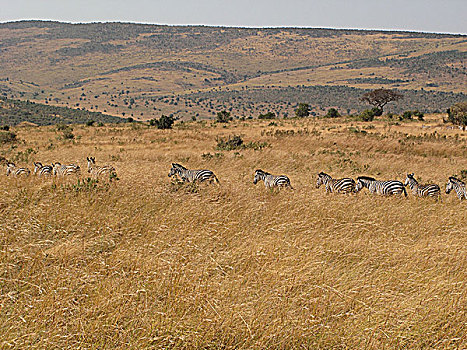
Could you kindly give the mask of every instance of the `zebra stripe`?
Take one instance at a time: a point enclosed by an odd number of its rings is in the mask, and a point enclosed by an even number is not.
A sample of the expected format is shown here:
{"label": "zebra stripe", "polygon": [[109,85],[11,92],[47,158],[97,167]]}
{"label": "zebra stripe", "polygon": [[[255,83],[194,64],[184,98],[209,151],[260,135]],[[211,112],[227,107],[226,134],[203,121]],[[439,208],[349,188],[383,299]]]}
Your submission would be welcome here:
{"label": "zebra stripe", "polygon": [[176,163],[172,163],[172,167],[167,177],[178,176],[181,178],[183,182],[200,182],[209,181],[210,183],[214,182],[219,184],[219,180],[212,171],[204,169],[200,170],[190,170],[181,165]]}
{"label": "zebra stripe", "polygon": [[454,177],[449,177],[448,184],[447,182],[446,189],[446,194],[448,194],[454,189],[457,195],[460,200],[467,199],[467,194],[466,187],[465,183],[458,179]]}
{"label": "zebra stripe", "polygon": [[419,184],[417,180],[414,177],[414,173],[407,174],[407,175],[404,186],[408,185],[410,189],[411,189],[414,196],[423,197],[435,197],[439,198],[441,191],[440,192],[440,187],[436,184]]}
{"label": "zebra stripe", "polygon": [[52,175],[53,171],[53,167],[49,165],[42,165],[42,163],[38,162],[34,162],[34,170],[33,174],[39,176],[48,176]]}
{"label": "zebra stripe", "polygon": [[60,176],[75,175],[73,174],[79,175],[81,172],[80,166],[72,164],[68,165],[60,165],[62,164],[58,162],[52,164],[53,170],[54,175]]}
{"label": "zebra stripe", "polygon": [[290,189],[294,189],[291,185],[290,179],[285,175],[280,175],[276,176],[264,171],[263,171],[259,169],[255,171],[255,176],[253,182],[255,185],[258,181],[262,180],[267,188],[278,187],[289,187]]}
{"label": "zebra stripe", "polygon": [[102,175],[107,173],[109,176],[113,174],[116,176],[116,171],[114,167],[109,165],[101,166],[97,166],[95,163],[95,157],[87,157],[87,161],[88,171],[93,177],[97,178]]}
{"label": "zebra stripe", "polygon": [[321,171],[317,176],[316,189],[323,185],[325,186],[326,192],[347,193],[355,192],[356,184],[354,180],[350,178],[334,179],[329,175]]}
{"label": "zebra stripe", "polygon": [[374,194],[386,196],[395,195],[400,195],[403,193],[407,198],[407,192],[404,186],[401,181],[395,180],[383,181],[379,181],[371,177],[362,176],[357,178],[356,192],[358,192],[364,187],[368,188],[369,192]]}
{"label": "zebra stripe", "polygon": [[17,176],[29,176],[30,174],[30,170],[27,168],[17,168],[15,164],[13,163],[8,163],[7,166],[6,175],[8,176],[11,174],[16,177]]}

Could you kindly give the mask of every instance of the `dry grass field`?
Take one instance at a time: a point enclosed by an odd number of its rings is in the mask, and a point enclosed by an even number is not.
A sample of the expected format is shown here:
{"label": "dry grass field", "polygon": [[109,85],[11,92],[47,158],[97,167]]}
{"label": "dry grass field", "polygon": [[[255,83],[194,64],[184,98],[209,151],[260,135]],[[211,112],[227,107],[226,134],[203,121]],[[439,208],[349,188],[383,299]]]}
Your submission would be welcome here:
{"label": "dry grass field", "polygon": [[[465,349],[467,345],[467,206],[454,195],[443,193],[447,177],[467,169],[466,132],[447,128],[435,114],[426,121],[393,125],[381,120],[368,125],[341,118],[334,120],[291,120],[234,122],[225,126],[211,122],[178,123],[173,130],[158,130],[138,124],[107,125],[103,127],[74,126],[75,141],[62,141],[55,127],[15,128],[20,143],[1,146],[2,155],[30,168],[33,161],[77,163],[85,170],[86,156],[95,155],[98,164],[112,164],[117,170],[120,181],[78,184],[77,179],[16,179],[0,175],[0,348],[163,349],[234,349]],[[404,181],[406,172],[412,172],[423,182],[437,182],[443,190],[441,200],[409,198],[384,198],[371,196],[365,191],[355,195],[326,194],[323,188],[315,189],[315,175],[322,170],[335,177],[367,175]],[[220,186],[175,184],[167,177],[171,162],[178,162],[190,168],[211,168],[220,179]],[[252,185],[256,168],[289,176],[295,190],[269,191],[262,184]],[[216,150],[216,138],[240,134],[245,142],[267,142],[264,149]]]}

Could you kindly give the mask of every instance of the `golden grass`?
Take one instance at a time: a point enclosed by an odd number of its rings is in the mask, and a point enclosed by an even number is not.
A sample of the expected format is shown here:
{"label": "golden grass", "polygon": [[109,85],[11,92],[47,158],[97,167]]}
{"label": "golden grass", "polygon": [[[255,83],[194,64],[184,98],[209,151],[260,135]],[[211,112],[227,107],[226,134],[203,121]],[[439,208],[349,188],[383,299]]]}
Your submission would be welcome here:
{"label": "golden grass", "polygon": [[[347,131],[350,121],[281,120],[278,127],[267,126],[268,122],[233,123],[225,127],[191,122],[167,131],[121,125],[98,128],[76,126],[74,132],[79,138],[73,143],[58,141],[53,127],[16,129],[19,138],[26,141],[13,150],[3,146],[2,153],[11,158],[30,147],[37,151],[29,160],[77,162],[84,168],[86,155],[95,155],[98,164],[110,163],[116,167],[120,181],[88,191],[73,191],[74,177],[57,183],[52,179],[13,179],[0,174],[0,296],[0,348],[135,348],[212,348],[423,349],[464,349],[467,345],[466,333],[467,209],[454,195],[442,195],[441,202],[413,198],[378,198],[362,192],[356,196],[328,195],[316,188],[314,174],[323,170],[336,177],[365,175],[403,180],[407,171],[414,172],[416,177],[443,185],[448,176],[467,168],[465,138],[453,139],[454,132],[439,124],[439,117],[432,117],[428,124],[448,139],[428,138],[413,140],[398,133],[421,134],[421,122],[389,127],[380,121],[366,136]],[[192,168],[211,168],[221,180],[221,186],[172,186],[167,175],[173,160]],[[289,175],[295,190],[274,192],[252,183],[255,168]],[[245,141],[267,141],[271,146],[263,150],[215,151],[216,136],[242,134]],[[271,136],[270,130],[309,130],[289,136]],[[209,151],[214,157],[200,157]]]}

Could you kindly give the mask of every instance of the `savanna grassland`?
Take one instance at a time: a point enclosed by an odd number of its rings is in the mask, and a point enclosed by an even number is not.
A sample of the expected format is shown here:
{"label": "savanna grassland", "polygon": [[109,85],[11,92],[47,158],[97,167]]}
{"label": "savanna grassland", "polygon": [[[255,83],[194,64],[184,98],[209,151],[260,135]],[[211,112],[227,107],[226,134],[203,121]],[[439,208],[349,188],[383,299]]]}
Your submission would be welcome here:
{"label": "savanna grassland", "polygon": [[[419,121],[396,123],[380,120],[367,125],[347,118],[232,122],[224,125],[208,121],[176,123],[173,130],[159,130],[140,124],[107,124],[99,128],[73,124],[74,140],[64,140],[55,126],[12,128],[20,141],[1,145],[1,155],[21,166],[31,166],[32,161],[76,163],[86,170],[86,156],[95,155],[98,164],[111,164],[117,169],[119,181],[79,182],[73,177],[62,180],[51,178],[10,178],[0,174],[0,347],[7,349],[44,348],[123,349],[159,348],[316,349],[460,349],[467,348],[467,253],[466,204],[443,192],[448,175],[465,176],[467,148],[465,132],[447,128],[438,114]],[[404,179],[408,171],[424,182],[437,182],[443,190],[441,200],[409,198],[384,198],[371,196],[365,191],[355,195],[326,194],[323,188],[315,189],[315,176],[321,170],[336,177],[368,175],[383,179]],[[220,186],[174,184],[167,175],[172,161],[193,168],[211,168],[220,179]],[[269,191],[262,184],[252,185],[254,172],[257,168],[290,177],[294,190]],[[239,134],[249,147],[228,151],[215,149],[219,139]]]}

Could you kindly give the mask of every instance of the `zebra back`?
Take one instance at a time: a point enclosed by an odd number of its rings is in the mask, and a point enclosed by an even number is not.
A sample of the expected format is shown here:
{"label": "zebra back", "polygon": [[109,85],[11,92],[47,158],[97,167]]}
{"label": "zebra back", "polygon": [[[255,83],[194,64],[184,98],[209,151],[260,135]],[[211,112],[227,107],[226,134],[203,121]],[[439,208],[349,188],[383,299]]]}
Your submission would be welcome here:
{"label": "zebra back", "polygon": [[260,180],[264,181],[265,186],[270,188],[275,187],[289,187],[290,189],[294,189],[291,185],[290,179],[285,175],[273,175],[267,172],[266,172],[259,169],[255,171],[255,175],[253,183],[255,184]]}
{"label": "zebra back", "polygon": [[42,163],[38,162],[34,162],[34,167],[35,165],[34,171],[34,175],[41,176],[49,176],[53,174],[53,167],[49,165],[42,165]]}
{"label": "zebra back", "polygon": [[324,183],[327,192],[347,193],[351,193],[356,191],[356,184],[354,180],[350,178],[334,179],[329,175],[323,172],[321,172],[318,174],[316,187],[319,188]]}
{"label": "zebra back", "polygon": [[98,177],[104,174],[109,174],[109,176],[113,174],[116,176],[116,171],[114,167],[109,165],[99,166],[98,167],[95,163],[95,157],[87,157],[88,167],[88,172],[94,177]]}
{"label": "zebra back", "polygon": [[404,194],[407,198],[407,192],[403,183],[397,180],[380,181],[375,179],[371,177],[362,176],[357,178],[357,187],[356,187],[358,191],[364,187],[367,187],[370,193],[384,196],[397,195]]}
{"label": "zebra back", "polygon": [[219,184],[219,181],[215,174],[210,170],[204,169],[196,170],[192,170],[188,169],[181,165],[176,163],[172,163],[172,167],[168,175],[170,177],[177,175],[185,182],[201,182],[208,181],[213,182]]}
{"label": "zebra back", "polygon": [[441,192],[440,189],[439,185],[435,184],[419,184],[417,180],[414,177],[414,173],[410,173],[412,174],[407,174],[405,185],[408,185],[412,191],[413,195],[420,197],[439,197]]}
{"label": "zebra back", "polygon": [[6,175],[8,176],[11,174],[16,177],[17,176],[29,176],[30,174],[30,170],[27,168],[19,167],[19,168],[13,163],[8,163],[7,166]]}
{"label": "zebra back", "polygon": [[64,176],[76,174],[79,175],[81,171],[80,167],[77,165],[73,164],[67,165],[63,165],[57,162],[58,163],[53,164],[54,174],[58,176]]}

